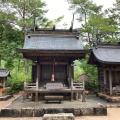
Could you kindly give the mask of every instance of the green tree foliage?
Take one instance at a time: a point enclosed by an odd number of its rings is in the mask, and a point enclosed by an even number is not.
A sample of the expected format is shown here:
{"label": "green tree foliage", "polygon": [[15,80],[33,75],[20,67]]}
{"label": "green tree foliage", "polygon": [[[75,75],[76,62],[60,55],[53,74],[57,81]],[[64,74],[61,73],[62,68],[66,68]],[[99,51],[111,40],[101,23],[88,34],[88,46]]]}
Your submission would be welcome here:
{"label": "green tree foliage", "polygon": [[120,0],[116,0],[116,2],[114,3],[112,8],[107,8],[109,9],[105,10],[106,15],[107,14],[111,21],[111,24],[114,24],[118,29],[114,35],[113,33],[113,37],[115,37],[119,42],[120,40]]}
{"label": "green tree foliage", "polygon": [[31,73],[27,74],[21,69],[20,71],[14,71],[17,69],[14,69],[17,67],[14,67],[14,68],[11,72],[10,75],[11,73],[11,77],[8,78],[7,86],[11,87],[10,88],[9,91],[9,93],[13,94],[14,93],[18,93],[18,92],[23,90],[24,82],[24,81],[29,82],[30,82],[31,74],[29,74]]}
{"label": "green tree foliage", "polygon": [[43,8],[47,5],[45,3],[40,0],[6,0],[1,4],[4,4],[4,9],[7,8],[7,9],[9,8],[10,13],[14,15],[15,17],[16,18],[14,22],[20,27],[30,27],[34,26],[34,21],[33,23],[34,18],[41,20],[41,23],[43,19],[44,21],[44,15],[47,11]]}
{"label": "green tree foliage", "polygon": [[0,51],[1,59],[7,61],[11,60],[9,61],[11,61],[17,57],[18,57],[18,55],[16,51],[16,47],[19,47],[23,45],[23,34],[22,36],[23,32],[22,31],[18,31],[11,28],[9,30],[7,25],[5,28],[5,26],[1,26],[2,29],[0,33],[1,33]]}
{"label": "green tree foliage", "polygon": [[[16,92],[23,89],[23,81],[26,80],[28,81],[28,78],[30,81],[31,73],[31,66],[31,61],[27,61],[27,63],[22,59],[22,55],[17,53],[16,50],[16,48],[22,48],[24,40],[26,33],[26,29],[31,27],[33,28],[36,24],[38,27],[42,27],[46,28],[49,27],[53,27],[53,24],[56,23],[60,22],[63,18],[65,16],[61,16],[51,21],[44,16],[47,11],[43,8],[47,5],[45,3],[40,0],[3,0],[1,1],[0,2],[0,67],[3,66],[8,69],[10,70],[11,77],[9,78],[8,82],[8,86],[12,87],[11,88],[10,91]],[[25,72],[24,67],[25,66],[27,66],[27,68],[30,68],[27,75]]]}
{"label": "green tree foliage", "polygon": [[[81,60],[77,61],[79,60],[75,61],[74,65],[75,64],[76,65],[78,70],[75,70],[75,75],[79,72],[77,71],[81,71],[82,72],[78,75],[84,74],[83,73],[89,76],[89,80],[90,81],[86,82],[86,89],[89,90],[94,91],[92,92],[97,92],[98,88],[97,90],[98,86],[98,74],[97,67],[89,64],[87,63],[89,58],[89,55],[88,55],[85,57],[86,58]],[[78,78],[77,79],[78,81]]]}
{"label": "green tree foliage", "polygon": [[71,4],[70,9],[75,11],[74,12],[75,14],[76,12],[79,16],[78,20],[81,22],[84,21],[82,22],[86,23],[88,18],[90,15],[90,14],[95,13],[99,13],[101,10],[102,6],[98,6],[94,3],[92,2],[94,1],[88,0],[66,0]]}
{"label": "green tree foliage", "polygon": [[[94,1],[88,0],[66,0],[71,4],[70,9],[74,10],[74,13],[78,14],[79,18],[78,16],[78,19],[80,23],[80,25],[81,23],[83,27],[85,24],[87,24],[87,22],[89,18],[90,15],[92,14],[96,14],[100,13],[100,12],[102,8],[102,6],[98,6],[94,3],[92,2]],[[83,35],[84,37],[85,35],[85,40],[88,42],[90,47],[91,47],[91,38],[89,30],[87,30],[86,33],[81,34],[81,37],[84,39]]]}
{"label": "green tree foliage", "polygon": [[74,63],[74,81],[77,82],[78,82],[79,77],[83,72],[84,74],[84,71],[81,67],[80,69],[81,62],[79,60],[75,60]]}
{"label": "green tree foliage", "polygon": [[[1,61],[4,61],[4,67],[10,70],[10,76],[8,80],[8,84],[7,84],[10,88],[10,93],[15,92],[19,92],[17,91],[22,90],[23,86],[23,84],[24,80],[28,80],[28,77],[30,81],[31,70],[28,74],[25,74],[23,67],[24,69],[24,62],[21,55],[17,53],[16,48],[18,47],[22,47],[24,41],[23,36],[23,31],[19,31],[11,28],[11,26],[8,30],[8,26],[5,26],[1,25],[1,29],[0,30],[1,36],[0,49]],[[29,61],[28,63],[30,63]]]}
{"label": "green tree foliage", "polygon": [[[111,25],[111,20],[110,18],[106,18],[101,14],[91,14],[87,23],[82,26],[81,31],[82,35],[84,33],[89,33],[89,35],[91,36],[90,39],[89,43],[91,47],[93,43],[97,41],[98,42],[106,42],[110,41],[114,42],[118,41],[112,36],[116,33],[117,29],[116,25],[112,24]],[[88,42],[87,40],[84,42]]]}

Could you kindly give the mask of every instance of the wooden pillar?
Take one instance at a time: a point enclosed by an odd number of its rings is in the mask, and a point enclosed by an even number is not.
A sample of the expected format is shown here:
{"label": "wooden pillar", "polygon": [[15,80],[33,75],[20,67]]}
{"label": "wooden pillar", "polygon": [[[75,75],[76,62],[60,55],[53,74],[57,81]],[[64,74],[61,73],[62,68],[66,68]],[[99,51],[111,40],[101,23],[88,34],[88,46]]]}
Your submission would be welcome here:
{"label": "wooden pillar", "polygon": [[[40,81],[40,66],[39,63],[37,63],[37,79],[36,80],[38,79],[38,85],[39,85],[39,81]],[[37,82],[37,81],[36,81]]]}
{"label": "wooden pillar", "polygon": [[106,73],[106,69],[103,70],[104,74],[103,72],[104,76],[104,92],[106,92],[106,88],[107,80]]}
{"label": "wooden pillar", "polygon": [[74,78],[74,65],[71,65],[71,78],[75,79]]}
{"label": "wooden pillar", "polygon": [[107,80],[106,75],[106,69],[104,69],[104,83],[106,86],[107,81],[106,78]]}
{"label": "wooden pillar", "polygon": [[110,91],[110,95],[112,95],[112,73],[110,69],[109,72],[109,85]]}
{"label": "wooden pillar", "polygon": [[38,62],[37,65],[37,72],[36,85],[35,98],[36,103],[38,100],[38,90],[39,86],[40,74],[40,66]]}
{"label": "wooden pillar", "polygon": [[3,78],[3,88],[5,88],[6,82],[6,78]]}
{"label": "wooden pillar", "polygon": [[73,79],[71,79],[71,103],[73,100],[73,93],[74,95],[73,90]]}
{"label": "wooden pillar", "polygon": [[116,73],[115,77],[116,75],[116,82],[119,83],[119,71],[117,69]]}
{"label": "wooden pillar", "polygon": [[83,89],[82,98],[82,102],[86,102],[85,97],[85,81],[83,79]]}
{"label": "wooden pillar", "polygon": [[38,92],[36,90],[35,95],[35,101],[38,102]]}
{"label": "wooden pillar", "polygon": [[27,93],[28,92],[24,91],[23,96],[23,101],[24,103],[27,98]]}
{"label": "wooden pillar", "polygon": [[70,87],[69,78],[69,65],[67,65],[67,77],[68,87]]}
{"label": "wooden pillar", "polygon": [[69,79],[69,86],[71,89],[71,101],[73,101],[73,93],[74,95],[73,90],[73,85],[72,72],[72,67],[70,63],[69,66],[69,77],[68,75]]}
{"label": "wooden pillar", "polygon": [[69,76],[69,87],[71,87],[71,65],[69,64],[68,70],[69,68],[69,73],[68,78]]}

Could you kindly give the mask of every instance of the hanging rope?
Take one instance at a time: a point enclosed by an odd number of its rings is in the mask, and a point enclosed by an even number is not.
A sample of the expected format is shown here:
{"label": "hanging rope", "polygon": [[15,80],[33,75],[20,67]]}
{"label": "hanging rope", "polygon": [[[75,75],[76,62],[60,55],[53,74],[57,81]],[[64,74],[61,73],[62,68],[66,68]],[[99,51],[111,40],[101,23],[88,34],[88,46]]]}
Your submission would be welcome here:
{"label": "hanging rope", "polygon": [[53,66],[53,71],[51,81],[54,81],[54,67],[55,63],[55,59],[54,57]]}

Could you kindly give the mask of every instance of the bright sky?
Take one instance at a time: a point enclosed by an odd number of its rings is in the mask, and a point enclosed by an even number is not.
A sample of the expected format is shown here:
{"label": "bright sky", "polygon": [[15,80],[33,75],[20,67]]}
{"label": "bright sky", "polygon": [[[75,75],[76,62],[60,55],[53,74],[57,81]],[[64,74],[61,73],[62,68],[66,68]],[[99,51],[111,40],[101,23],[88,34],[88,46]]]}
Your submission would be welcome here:
{"label": "bright sky", "polygon": [[[69,24],[67,25],[70,26],[72,19],[72,11],[68,10],[69,9],[69,5],[66,1],[68,0],[42,0],[46,2],[47,6],[46,8],[49,10],[47,14],[47,17],[51,20],[56,19],[56,18],[61,16],[64,15],[64,19],[63,19],[61,24],[65,23]],[[115,3],[116,0],[93,0],[93,2],[99,5],[103,5],[104,7],[103,6],[104,10],[106,8],[112,7],[112,4]],[[78,24],[78,22],[76,21],[74,21],[74,28],[79,27]],[[61,27],[60,23],[58,26],[57,24],[57,27]],[[76,15],[75,18],[77,17]]]}

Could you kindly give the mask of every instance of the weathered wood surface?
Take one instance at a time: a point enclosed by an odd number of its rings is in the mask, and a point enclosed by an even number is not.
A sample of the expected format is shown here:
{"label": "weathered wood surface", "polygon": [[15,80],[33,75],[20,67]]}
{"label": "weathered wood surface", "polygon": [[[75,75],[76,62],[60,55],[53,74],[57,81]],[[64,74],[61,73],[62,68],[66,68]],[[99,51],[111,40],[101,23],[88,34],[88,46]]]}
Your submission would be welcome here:
{"label": "weathered wood surface", "polygon": [[58,101],[57,102],[61,103],[61,99],[62,100],[65,98],[61,95],[45,95],[44,98],[44,100],[46,100],[48,104],[48,100],[50,102]]}
{"label": "weathered wood surface", "polygon": [[[74,94],[78,94],[79,93],[80,95],[80,92],[83,96],[83,100],[81,101],[85,101],[84,92],[84,82],[77,83],[73,83],[73,80],[71,80],[71,87],[72,88],[64,87],[62,83],[54,83],[56,82],[52,83],[47,83],[45,88],[39,88],[35,87],[37,88],[31,87],[25,87],[24,90],[24,95],[23,100],[25,100],[27,95],[27,94],[31,93],[35,93],[35,101],[38,101],[38,93],[50,94],[53,93],[51,94],[58,93],[71,93],[71,101],[75,100],[74,99]],[[37,83],[36,81],[36,85],[37,87]]]}
{"label": "weathered wood surface", "polygon": [[63,84],[61,83],[47,83],[46,86],[46,90],[50,90],[63,89]]}

